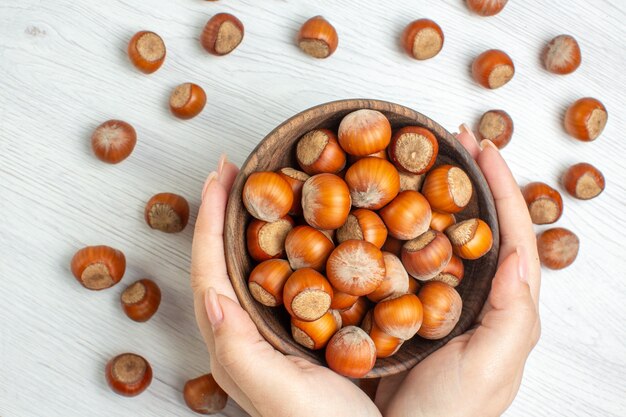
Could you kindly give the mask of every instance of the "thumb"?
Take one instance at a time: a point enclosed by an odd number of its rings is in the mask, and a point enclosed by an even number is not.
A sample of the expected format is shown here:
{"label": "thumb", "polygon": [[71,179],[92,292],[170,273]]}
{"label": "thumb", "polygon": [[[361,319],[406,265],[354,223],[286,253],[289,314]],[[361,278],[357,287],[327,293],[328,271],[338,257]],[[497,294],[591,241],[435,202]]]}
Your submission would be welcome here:
{"label": "thumb", "polygon": [[528,345],[529,351],[534,345],[534,330],[538,321],[537,309],[533,301],[529,285],[525,279],[524,268],[520,268],[520,257],[517,252],[513,252],[501,263],[492,282],[492,287],[488,301],[491,308],[486,312],[476,332],[476,336],[482,342],[495,343],[491,346],[501,346],[511,348],[519,348]]}
{"label": "thumb", "polygon": [[214,358],[223,368],[237,385],[248,397],[262,415],[265,415],[263,410],[276,410],[284,407],[284,394],[289,391],[289,384],[299,380],[298,368],[282,354],[277,351],[267,342],[263,338],[247,313],[240,305],[224,295],[218,295],[212,287],[206,293],[205,301],[207,313],[212,326],[215,347]]}
{"label": "thumb", "polygon": [[224,367],[236,373],[241,369],[246,367],[241,365],[249,359],[252,347],[264,341],[246,311],[230,298],[223,295],[218,295],[214,288],[209,288],[205,297],[205,308],[212,327],[215,347],[215,359]]}
{"label": "thumb", "polygon": [[492,288],[489,297],[489,301],[493,308],[497,310],[508,310],[513,309],[526,302],[530,296],[530,288],[525,276],[526,272],[520,263],[521,259],[518,252],[513,252],[501,263],[492,282]]}

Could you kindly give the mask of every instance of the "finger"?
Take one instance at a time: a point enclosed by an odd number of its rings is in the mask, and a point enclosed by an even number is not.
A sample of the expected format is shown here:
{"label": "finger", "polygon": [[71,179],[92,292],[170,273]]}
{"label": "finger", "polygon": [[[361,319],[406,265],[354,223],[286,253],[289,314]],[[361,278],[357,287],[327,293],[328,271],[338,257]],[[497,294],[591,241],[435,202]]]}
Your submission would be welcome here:
{"label": "finger", "polygon": [[459,128],[461,132],[455,135],[457,139],[464,147],[470,154],[475,160],[480,152],[480,148],[477,140],[474,134],[470,128],[466,124],[462,124]]}
{"label": "finger", "polygon": [[231,162],[225,161],[222,167],[221,171],[218,171],[218,179],[225,189],[229,194],[232,187],[236,177],[239,172],[238,167]]}
{"label": "finger", "polygon": [[477,161],[487,181],[492,192],[497,210],[501,241],[500,250],[500,261],[517,251],[521,257],[521,267],[529,283],[534,301],[538,303],[540,280],[540,267],[537,254],[536,239],[527,207],[520,190],[509,168],[497,149],[490,141],[483,141],[484,147],[478,156]]}
{"label": "finger", "polygon": [[220,177],[215,173],[210,174],[205,186],[203,198],[196,221],[192,249],[191,284],[194,293],[203,294],[211,287],[215,288],[217,292],[236,300],[236,296],[228,278],[224,257],[223,236],[224,219],[229,190],[221,183],[219,177],[224,179],[228,184],[232,184],[230,178],[233,170],[227,164],[223,170],[227,175]]}
{"label": "finger", "polygon": [[206,300],[208,310],[219,309],[222,317],[220,323],[213,322],[213,335],[215,346],[215,358],[219,364],[237,384],[255,406],[261,415],[272,415],[273,410],[283,409],[285,405],[284,399],[290,397],[288,391],[295,388],[300,380],[299,369],[295,364],[278,352],[262,338],[248,314],[233,300],[220,294],[213,302],[209,296]]}

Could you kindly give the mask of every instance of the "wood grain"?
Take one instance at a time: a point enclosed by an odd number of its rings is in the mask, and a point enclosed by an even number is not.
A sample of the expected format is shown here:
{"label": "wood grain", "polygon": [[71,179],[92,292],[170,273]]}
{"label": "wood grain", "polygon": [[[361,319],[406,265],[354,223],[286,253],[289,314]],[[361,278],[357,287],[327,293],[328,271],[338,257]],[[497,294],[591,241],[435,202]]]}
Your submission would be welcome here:
{"label": "wood grain", "polygon": [[[474,125],[485,110],[504,108],[515,121],[515,135],[503,152],[520,184],[539,179],[555,186],[569,164],[585,161],[601,168],[607,179],[606,191],[597,199],[583,202],[564,196],[565,212],[558,225],[575,230],[581,239],[581,253],[572,267],[560,272],[544,271],[541,300],[543,337],[528,361],[521,389],[506,416],[626,416],[624,380],[626,373],[626,266],[622,238],[626,233],[626,177],[624,127],[626,4],[621,0],[511,1],[500,15],[486,19],[469,14],[462,0],[399,0],[379,2],[319,0],[138,1],[0,0],[0,327],[0,415],[4,417],[61,416],[194,416],[183,404],[181,392],[185,380],[209,371],[208,355],[195,325],[188,279],[191,239],[203,182],[223,151],[238,165],[278,123],[307,108],[330,101],[354,97],[369,97],[399,103],[428,115],[452,132],[462,121]],[[97,295],[80,287],[69,272],[70,257],[79,247],[103,243],[124,250],[129,266],[121,284]],[[149,389],[136,399],[117,398],[105,385],[103,371],[107,359],[128,349],[143,354],[152,364],[156,377]],[[122,118],[137,128],[138,142],[133,154],[118,166],[104,165],[91,154],[89,138],[95,126],[111,118]],[[568,104],[583,96],[597,96],[607,107],[610,119],[603,135],[593,143],[580,143],[566,136],[561,121]],[[142,217],[146,201],[157,192],[175,192],[188,198],[192,213],[189,226],[179,235],[165,235],[147,228]],[[243,43],[232,54],[218,58],[207,55],[197,40],[206,21],[218,11],[237,15],[247,28]],[[439,22],[447,38],[441,54],[429,61],[417,62],[406,56],[397,42],[406,23],[425,16]],[[513,81],[497,91],[485,91],[470,80],[469,69],[473,57],[489,48],[501,48],[512,56],[518,70]],[[126,285],[145,276],[154,279],[164,292],[161,308],[148,323],[133,323],[121,313],[118,296]],[[331,59],[319,61],[302,54],[293,41],[301,24],[318,13],[327,17],[339,32],[339,47]],[[543,44],[560,32],[575,35],[583,50],[583,63],[576,73],[562,77],[548,74],[538,63]],[[157,31],[165,40],[169,54],[162,68],[148,77],[136,71],[125,55],[127,41],[140,29]],[[198,118],[183,122],[170,115],[166,104],[172,88],[183,82],[196,82],[208,93],[208,106]],[[223,416],[245,416],[231,401]]]}
{"label": "wood grain", "polygon": [[243,164],[232,188],[226,213],[224,244],[230,250],[226,252],[226,262],[230,278],[240,303],[248,312],[264,337],[276,348],[286,354],[300,356],[320,364],[324,364],[324,351],[314,351],[304,348],[292,339],[289,320],[283,309],[266,307],[255,301],[248,290],[247,281],[254,264],[246,249],[246,228],[252,218],[246,210],[241,198],[244,185],[249,175],[257,171],[275,171],[286,166],[297,167],[295,152],[296,143],[306,133],[316,128],[323,128],[337,131],[340,121],[350,112],[361,109],[370,109],[382,112],[389,120],[394,130],[411,125],[425,127],[434,133],[439,143],[439,153],[436,164],[449,163],[463,168],[468,174],[474,187],[474,195],[467,208],[459,215],[459,219],[479,217],[486,221],[492,229],[495,239],[491,251],[479,260],[465,263],[467,276],[458,288],[463,300],[463,311],[458,324],[447,338],[435,341],[425,340],[417,337],[405,342],[399,352],[392,357],[378,360],[366,378],[377,378],[393,375],[411,368],[452,338],[467,331],[473,324],[487,297],[496,268],[499,248],[499,232],[494,201],[488,186],[476,163],[455,138],[441,126],[421,113],[396,104],[377,100],[357,99],[337,101],[320,105],[304,111],[288,119],[264,138]]}

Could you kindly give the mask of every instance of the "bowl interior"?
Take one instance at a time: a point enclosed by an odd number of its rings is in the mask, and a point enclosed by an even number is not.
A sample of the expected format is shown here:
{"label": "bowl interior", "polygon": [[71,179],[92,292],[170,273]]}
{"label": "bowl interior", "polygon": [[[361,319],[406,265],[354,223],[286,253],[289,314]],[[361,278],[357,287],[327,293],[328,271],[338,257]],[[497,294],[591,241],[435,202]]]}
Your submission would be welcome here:
{"label": "bowl interior", "polygon": [[407,125],[423,126],[431,130],[439,141],[439,154],[436,164],[449,163],[462,167],[471,179],[474,187],[474,194],[468,207],[456,217],[460,220],[476,217],[483,219],[492,228],[494,241],[491,251],[477,261],[464,261],[465,277],[457,288],[463,300],[463,309],[459,323],[447,338],[435,341],[425,340],[417,336],[403,344],[399,352],[390,358],[378,359],[374,368],[366,377],[379,377],[392,375],[411,368],[452,338],[467,331],[473,324],[487,297],[496,268],[499,246],[499,231],[493,197],[482,174],[472,158],[451,134],[438,124],[420,113],[403,106],[383,101],[354,99],[327,103],[304,111],[287,120],[268,135],[249,156],[236,179],[230,195],[226,215],[224,237],[227,268],[233,286],[241,304],[250,315],[261,333],[275,348],[286,354],[298,356],[324,364],[324,350],[312,351],[297,344],[291,337],[288,314],[281,308],[265,307],[254,300],[248,291],[247,278],[254,264],[247,252],[245,238],[247,225],[251,218],[243,205],[241,197],[243,186],[249,174],[256,171],[273,171],[286,166],[298,167],[295,157],[295,144],[302,135],[315,128],[327,128],[336,130],[342,118],[352,111],[366,108],[380,111],[388,117],[394,130]]}

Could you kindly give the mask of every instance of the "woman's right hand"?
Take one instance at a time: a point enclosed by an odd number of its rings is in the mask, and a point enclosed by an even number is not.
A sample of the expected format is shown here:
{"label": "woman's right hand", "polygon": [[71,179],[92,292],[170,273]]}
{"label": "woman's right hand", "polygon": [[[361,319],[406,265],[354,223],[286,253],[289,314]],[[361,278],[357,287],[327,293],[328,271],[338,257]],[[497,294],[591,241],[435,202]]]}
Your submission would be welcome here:
{"label": "woman's right hand", "polygon": [[382,380],[377,391],[376,403],[386,417],[488,417],[501,415],[512,402],[518,392],[527,358],[539,339],[540,325],[538,310],[540,271],[535,235],[527,208],[518,186],[497,148],[490,141],[483,141],[481,150],[472,132],[466,129],[457,137],[478,163],[493,193],[499,220],[501,242],[498,267],[487,302],[479,316],[475,327],[450,341],[406,373]]}

